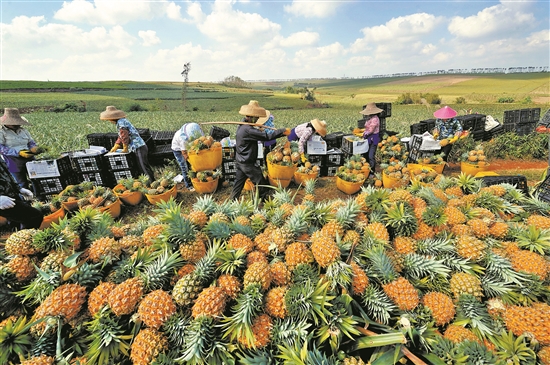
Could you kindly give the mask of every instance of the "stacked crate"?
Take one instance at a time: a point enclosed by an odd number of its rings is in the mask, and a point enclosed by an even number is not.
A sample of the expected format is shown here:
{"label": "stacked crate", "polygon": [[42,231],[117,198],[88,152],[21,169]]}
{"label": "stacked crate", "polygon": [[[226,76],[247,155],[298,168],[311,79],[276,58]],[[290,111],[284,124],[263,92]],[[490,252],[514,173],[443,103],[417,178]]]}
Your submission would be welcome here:
{"label": "stacked crate", "polygon": [[338,168],[344,164],[345,159],[350,156],[338,149],[333,152],[328,154],[324,156],[324,160],[321,166],[321,171],[320,176],[335,176],[338,171]]}
{"label": "stacked crate", "polygon": [[223,180],[232,183],[234,182],[236,175],[235,151],[235,147],[222,147],[222,176]]}
{"label": "stacked crate", "polygon": [[528,109],[513,110],[509,110],[504,112],[504,128],[505,132],[513,132],[521,136],[529,134],[534,131],[536,126],[540,119],[541,108],[526,108]]}
{"label": "stacked crate", "polygon": [[411,125],[410,128],[410,134],[411,136],[417,134],[422,134],[426,132],[430,132],[431,133],[435,127],[435,119],[427,119]]}
{"label": "stacked crate", "polygon": [[[380,121],[380,125],[379,132],[382,137],[387,131],[386,122],[386,118],[391,117],[392,111],[392,103],[380,102],[376,102],[375,105],[379,108],[383,110],[379,116]],[[366,114],[363,118],[357,121],[357,127],[361,129],[364,128],[365,121],[367,117]],[[365,109],[367,105],[365,104],[361,109]]]}
{"label": "stacked crate", "polygon": [[137,160],[134,152],[126,153],[116,153],[108,153],[104,155],[103,161],[105,168],[108,172],[108,177],[111,184],[116,185],[117,182],[122,179],[137,178],[139,174],[137,167]]}
{"label": "stacked crate", "polygon": [[148,157],[149,157],[149,162],[154,165],[161,165],[165,163],[165,159],[174,159],[173,153],[171,147],[172,139],[176,131],[162,131],[152,130],[151,133],[152,138],[151,138],[153,146],[152,151],[150,149]]}
{"label": "stacked crate", "polygon": [[86,150],[72,151],[64,154],[70,158],[73,169],[76,173],[80,181],[86,181],[91,182],[98,186],[105,186],[110,187],[114,186],[111,176],[105,168],[104,163],[104,157],[105,153],[91,149]]}
{"label": "stacked crate", "polygon": [[35,195],[41,200],[46,200],[47,198],[60,193],[66,186],[79,183],[77,176],[73,173],[72,169],[71,162],[68,156],[63,156],[56,159],[46,160],[30,161],[26,164],[28,172],[33,188]]}

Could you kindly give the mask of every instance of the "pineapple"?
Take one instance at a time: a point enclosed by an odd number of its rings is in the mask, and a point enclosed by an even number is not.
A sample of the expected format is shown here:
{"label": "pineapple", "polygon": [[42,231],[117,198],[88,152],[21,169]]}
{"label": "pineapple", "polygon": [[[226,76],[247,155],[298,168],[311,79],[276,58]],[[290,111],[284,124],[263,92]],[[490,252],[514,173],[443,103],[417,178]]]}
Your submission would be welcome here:
{"label": "pineapple", "polygon": [[502,239],[506,237],[508,233],[508,224],[504,222],[501,222],[497,221],[492,224],[489,228],[489,235],[497,239]]}
{"label": "pineapple", "polygon": [[332,264],[340,259],[341,252],[339,247],[334,239],[324,234],[321,234],[315,239],[312,238],[311,251],[315,260],[320,267],[325,268]]}
{"label": "pineapple", "polygon": [[236,250],[241,249],[243,249],[247,254],[251,252],[255,246],[254,241],[245,235],[243,234],[238,233],[233,235],[232,235],[228,242],[227,241],[228,248]]}
{"label": "pineapple", "polygon": [[273,317],[282,319],[288,316],[288,313],[286,308],[285,299],[284,299],[287,292],[288,288],[284,286],[278,286],[273,288],[268,291],[265,297],[265,309],[266,313]]}
{"label": "pineapple", "polygon": [[386,209],[386,213],[384,217],[385,222],[388,227],[393,231],[396,236],[412,236],[418,229],[418,221],[412,212],[410,205],[406,205],[403,203],[395,203],[390,206]]}
{"label": "pineapple", "polygon": [[426,307],[430,309],[436,325],[441,326],[445,325],[453,319],[455,315],[455,306],[451,298],[444,293],[436,292],[430,292],[425,295],[422,299],[422,304]]}
{"label": "pineapple", "polygon": [[[550,217],[545,216],[538,214],[531,214],[526,220],[527,225],[532,225],[539,229],[550,229]],[[7,246],[7,241],[6,244]]]}
{"label": "pineapple", "polygon": [[72,320],[77,316],[86,300],[87,292],[85,287],[77,284],[63,284],[54,290],[40,305],[35,311],[34,319],[40,319],[49,316],[59,316],[67,322]]}
{"label": "pineapple", "polygon": [[106,260],[114,261],[119,259],[122,252],[120,241],[116,241],[112,238],[108,237],[103,237],[93,241],[89,249],[89,259],[97,263]]}
{"label": "pineapple", "polygon": [[368,224],[365,230],[371,234],[374,238],[385,242],[389,242],[390,239],[389,234],[385,225],[379,222],[373,222]]}
{"label": "pineapple", "polygon": [[452,275],[450,281],[450,288],[456,300],[463,294],[469,294],[479,298],[483,296],[481,284],[480,280],[475,276],[471,274],[459,272]]}
{"label": "pineapple", "polygon": [[246,288],[251,285],[260,285],[261,290],[265,291],[271,286],[272,277],[269,265],[266,261],[256,261],[247,268],[244,274],[243,281],[243,287]]}
{"label": "pineapple", "polygon": [[478,261],[485,256],[485,250],[487,247],[484,241],[472,236],[468,235],[462,235],[457,238],[455,245],[458,254],[463,257],[474,261]]}
{"label": "pineapple", "polygon": [[331,220],[325,224],[324,224],[320,231],[331,238],[335,239],[344,237],[345,231],[353,226],[355,222],[356,216],[360,213],[361,209],[360,205],[353,199],[349,199],[337,209],[334,220]]}
{"label": "pineapple", "polygon": [[540,302],[536,302],[529,306],[509,306],[504,313],[504,321],[507,329],[517,336],[520,336],[527,332],[538,341],[541,345],[546,346],[550,345],[550,334],[548,331],[550,324],[550,305]]}
{"label": "pineapple", "polygon": [[307,179],[304,185],[304,190],[305,194],[302,199],[302,204],[307,203],[315,203],[315,197],[314,193],[315,189],[316,179]]}
{"label": "pineapple", "polygon": [[143,328],[136,336],[131,346],[130,358],[134,365],[148,365],[154,362],[154,361],[159,355],[159,354],[168,349],[168,341],[164,334],[154,329],[148,328]]}
{"label": "pineapple", "polygon": [[115,315],[120,316],[133,313],[143,294],[144,290],[144,284],[142,279],[138,277],[133,277],[119,284],[108,294],[107,302]]}
{"label": "pineapple", "polygon": [[179,251],[183,260],[189,263],[194,263],[198,262],[201,258],[205,256],[206,252],[206,246],[205,241],[206,239],[202,237],[203,233],[198,233],[193,241],[187,244],[181,244],[179,247]]}
{"label": "pineapple", "polygon": [[150,328],[157,330],[165,323],[168,318],[176,312],[176,307],[169,293],[160,289],[148,293],[139,304],[137,312],[141,320]]}
{"label": "pineapple", "polygon": [[414,253],[416,250],[417,245],[417,241],[411,237],[397,236],[393,241],[393,246],[396,252],[402,254],[407,254]]}
{"label": "pineapple", "polygon": [[39,232],[37,229],[22,229],[15,232],[10,235],[5,242],[4,249],[8,255],[17,255],[24,256],[33,255],[39,252],[40,250],[33,246],[33,238],[36,233]]}
{"label": "pineapple", "polygon": [[352,281],[351,290],[352,294],[359,295],[363,294],[369,284],[369,279],[363,268],[360,267],[356,262],[352,261],[350,265],[352,269]]}
{"label": "pineapple", "polygon": [[272,281],[274,285],[283,286],[288,285],[291,280],[291,272],[283,261],[278,261],[270,264],[270,270],[272,277]]}
{"label": "pineapple", "polygon": [[215,319],[221,317],[225,309],[227,298],[225,289],[221,287],[211,286],[201,291],[192,307],[192,315],[195,319],[201,316],[206,316],[211,317]]}
{"label": "pineapple", "polygon": [[509,254],[511,264],[514,270],[519,272],[523,272],[537,276],[539,280],[543,281],[547,278],[550,271],[550,268],[547,261],[543,256],[531,251],[518,249]]}
{"label": "pineapple", "polygon": [[444,209],[444,214],[446,215],[447,219],[447,224],[450,226],[454,226],[454,225],[466,223],[467,219],[463,212],[458,208],[455,206],[451,206],[447,205]]}
{"label": "pineapple", "polygon": [[116,286],[116,284],[111,282],[102,282],[95,287],[89,295],[88,302],[88,310],[92,316],[96,315],[101,309],[101,308],[107,304],[107,299],[109,294]]}
{"label": "pineapple", "polygon": [[56,362],[54,357],[43,354],[35,357],[31,357],[30,359],[22,361],[21,364],[24,365],[54,365]]}
{"label": "pineapple", "polygon": [[452,324],[447,327],[444,333],[444,338],[449,340],[456,344],[460,343],[464,341],[473,341],[481,344],[481,340],[470,330],[458,325]]}
{"label": "pineapple", "polygon": [[265,347],[270,343],[271,339],[271,331],[273,326],[272,321],[269,315],[265,314],[261,314],[255,318],[251,326],[252,338],[246,336],[242,336],[237,340],[246,348],[261,348]]}
{"label": "pineapple", "polygon": [[13,273],[17,281],[21,283],[25,282],[33,278],[36,274],[35,265],[33,261],[30,257],[26,256],[12,256],[10,260],[4,265],[6,269]]}
{"label": "pineapple", "polygon": [[218,277],[217,282],[218,286],[224,290],[226,296],[230,298],[235,299],[242,289],[242,284],[236,276],[228,274],[223,274]]}
{"label": "pineapple", "polygon": [[148,227],[143,231],[142,236],[143,241],[146,246],[149,246],[156,242],[156,241],[164,231],[167,225],[163,224],[157,224]]}
{"label": "pineapple", "polygon": [[295,242],[290,244],[287,248],[285,252],[285,262],[289,270],[292,271],[300,264],[312,264],[315,260],[311,251],[304,242]]}
{"label": "pineapple", "polygon": [[477,237],[482,239],[488,237],[490,233],[488,225],[487,225],[483,219],[474,218],[467,221],[467,225],[472,228],[472,233]]}

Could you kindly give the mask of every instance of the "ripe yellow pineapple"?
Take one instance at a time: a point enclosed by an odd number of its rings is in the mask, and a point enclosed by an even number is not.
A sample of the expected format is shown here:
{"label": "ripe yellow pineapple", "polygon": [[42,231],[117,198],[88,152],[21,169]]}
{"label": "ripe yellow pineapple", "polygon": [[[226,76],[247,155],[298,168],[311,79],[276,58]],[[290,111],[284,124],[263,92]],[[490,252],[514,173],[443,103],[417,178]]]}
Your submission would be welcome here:
{"label": "ripe yellow pineapple", "polygon": [[139,248],[143,248],[146,247],[145,243],[142,237],[141,236],[133,235],[127,235],[123,237],[122,237],[119,241],[120,246],[123,251],[130,254],[136,252]]}
{"label": "ripe yellow pineapple", "polygon": [[92,242],[89,248],[89,259],[96,263],[102,261],[107,258],[117,259],[121,256],[122,250],[120,242],[113,239],[109,237],[102,237]]}
{"label": "ripe yellow pineapple", "polygon": [[445,194],[449,197],[462,197],[464,194],[461,188],[460,187],[455,185],[456,186],[451,186],[446,188],[445,190]]}
{"label": "ripe yellow pineapple", "polygon": [[455,299],[457,299],[463,294],[469,294],[474,296],[478,298],[482,298],[483,294],[480,280],[474,275],[462,272],[452,274],[450,281],[450,288],[453,294]]}
{"label": "ripe yellow pineapple", "polygon": [[208,222],[208,216],[204,211],[198,210],[192,210],[187,216],[187,217],[191,222],[194,225],[199,229],[202,229]]}
{"label": "ripe yellow pineapple", "polygon": [[463,235],[466,235],[473,236],[473,232],[471,227],[465,224],[457,224],[453,226],[452,225],[451,231],[455,236],[459,237]]}
{"label": "ripe yellow pineapple", "polygon": [[272,278],[270,270],[269,265],[266,261],[259,261],[255,262],[247,268],[244,274],[243,281],[243,287],[246,288],[250,285],[255,284],[259,284],[262,290],[266,291],[271,285]]}
{"label": "ripe yellow pineapple", "polygon": [[504,222],[497,221],[492,224],[489,228],[489,234],[493,237],[499,239],[505,238],[508,232],[508,224]]}
{"label": "ripe yellow pineapple", "polygon": [[468,220],[466,224],[472,229],[472,232],[476,237],[481,238],[486,238],[490,233],[489,228],[487,224],[483,219],[478,218],[474,218],[469,220]]}
{"label": "ripe yellow pineapple", "polygon": [[433,238],[435,235],[434,229],[423,221],[422,220],[418,220],[418,228],[417,230],[411,237],[416,240],[424,240],[429,238]]}
{"label": "ripe yellow pineapple", "polygon": [[143,294],[143,283],[141,278],[133,277],[117,285],[109,294],[107,298],[108,304],[115,315],[120,316],[133,313]]}
{"label": "ripe yellow pineapple", "polygon": [[444,208],[444,213],[447,217],[447,223],[449,226],[453,226],[458,224],[462,224],[466,223],[467,219],[463,212],[457,207],[455,206],[449,206],[449,205]]}
{"label": "ripe yellow pineapple", "polygon": [[356,295],[361,295],[366,289],[369,284],[369,279],[365,272],[356,262],[352,261],[351,264],[352,271],[352,275],[351,292]]}
{"label": "ripe yellow pineapple", "polygon": [[6,240],[4,248],[8,255],[34,255],[40,251],[32,245],[33,236],[39,231],[35,229],[22,229],[11,234]]}
{"label": "ripe yellow pineapple", "polygon": [[524,272],[535,275],[540,279],[538,280],[544,281],[548,276],[550,268],[548,267],[548,263],[546,259],[541,255],[535,252],[519,249],[512,252],[508,255],[510,259],[513,269],[519,272]]}
{"label": "ripe yellow pineapple", "polygon": [[247,254],[249,253],[254,249],[255,245],[254,241],[252,239],[245,235],[240,233],[236,233],[230,237],[227,243],[228,244],[228,248],[232,248],[236,250],[240,249],[244,249],[244,250]]}
{"label": "ripe yellow pineapple", "polygon": [[172,298],[168,292],[159,289],[149,293],[143,298],[139,304],[137,312],[140,318],[149,328],[158,329],[163,325],[168,318],[176,312],[176,307]]}
{"label": "ripe yellow pineapple", "polygon": [[162,332],[149,328],[143,328],[136,336],[131,346],[130,358],[134,365],[149,365],[156,359],[159,354],[168,349],[168,340]]}
{"label": "ripe yellow pineapple", "polygon": [[271,331],[273,326],[272,321],[269,315],[265,314],[261,314],[255,318],[252,324],[251,328],[253,336],[253,340],[251,344],[248,339],[244,336],[239,337],[238,340],[245,348],[262,348],[266,346],[270,343],[271,339]]}
{"label": "ripe yellow pineapple", "polygon": [[249,267],[253,264],[260,261],[266,263],[267,265],[268,261],[267,257],[264,252],[255,250],[255,251],[250,252],[246,257],[246,263],[247,267]]}
{"label": "ripe yellow pineapple", "polygon": [[164,224],[159,224],[148,227],[143,231],[142,236],[145,245],[149,246],[153,244],[165,229],[168,226]]}
{"label": "ripe yellow pineapple", "polygon": [[226,304],[227,300],[227,296],[224,288],[220,287],[213,286],[206,288],[198,295],[192,308],[192,315],[195,319],[201,316],[206,316],[216,318],[221,317],[225,309]]}
{"label": "ripe yellow pineapple", "polygon": [[389,195],[389,200],[392,202],[406,202],[411,205],[413,204],[413,200],[414,198],[410,191],[400,188],[398,189],[392,190]]}
{"label": "ripe yellow pineapple", "polygon": [[88,310],[92,316],[99,312],[103,306],[107,304],[107,298],[109,294],[116,286],[116,284],[111,282],[101,282],[93,289],[89,295],[88,302]]}
{"label": "ripe yellow pineapple", "polygon": [[21,256],[17,255],[12,257],[4,266],[11,272],[14,274],[18,282],[24,282],[34,277],[36,273],[33,260],[28,256]]}
{"label": "ripe yellow pineapple", "polygon": [[197,235],[195,239],[191,242],[186,244],[180,244],[179,249],[181,256],[186,262],[191,263],[195,263],[199,261],[203,257],[204,257],[207,251],[206,246],[204,240]]}
{"label": "ripe yellow pineapple", "polygon": [[45,354],[40,354],[42,355],[32,357],[27,360],[23,360],[20,365],[52,365],[56,364],[55,357],[48,356]]}
{"label": "ripe yellow pineapple", "polygon": [[550,346],[544,346],[538,351],[537,355],[540,361],[541,361],[541,365],[550,365]]}
{"label": "ripe yellow pineapple", "polygon": [[285,318],[288,314],[286,307],[285,298],[286,293],[288,289],[284,286],[278,286],[273,288],[268,291],[265,297],[265,309],[266,313],[273,317],[278,318]]}
{"label": "ripe yellow pineapple", "polygon": [[546,303],[536,302],[528,306],[519,306],[519,305],[507,307],[504,316],[504,321],[508,330],[513,332],[517,336],[527,333],[533,336],[541,345],[545,346],[550,345],[550,331],[547,330],[550,328],[550,306]]}
{"label": "ripe yellow pineapple", "polygon": [[293,271],[296,266],[300,264],[309,264],[314,262],[314,258],[312,253],[305,243],[301,242],[295,242],[290,244],[287,248],[285,252],[285,260],[286,264],[290,271]]}
{"label": "ripe yellow pineapple", "polygon": [[415,239],[411,238],[412,237],[397,236],[393,241],[393,246],[396,252],[400,253],[401,254],[408,254],[413,253],[415,252],[417,247],[417,243]]}
{"label": "ripe yellow pineapple", "polygon": [[35,312],[35,318],[38,319],[48,316],[60,316],[66,321],[70,321],[76,317],[80,311],[82,306],[85,302],[87,294],[86,288],[77,284],[63,284],[54,290],[40,305]]}
{"label": "ripe yellow pineapple", "polygon": [[403,277],[399,277],[399,278],[389,283],[382,286],[383,290],[394,303],[402,310],[413,310],[419,303],[419,298],[418,291],[414,287],[408,280]]}
{"label": "ripe yellow pineapple", "polygon": [[365,230],[365,231],[370,232],[373,236],[375,238],[384,241],[389,241],[390,237],[389,238],[389,233],[386,227],[383,223],[377,222],[373,222],[368,224]]}
{"label": "ripe yellow pineapple", "polygon": [[360,233],[355,230],[351,229],[347,229],[342,239],[343,244],[344,243],[349,243],[353,245],[358,245],[361,239]]}
{"label": "ripe yellow pineapple", "polygon": [[242,284],[236,276],[228,274],[223,274],[218,277],[217,283],[220,288],[222,288],[227,296],[233,299],[235,299],[242,289]]}
{"label": "ripe yellow pineapple", "polygon": [[477,342],[481,344],[481,340],[470,330],[458,325],[451,324],[447,328],[444,333],[444,338],[449,340],[456,344],[460,343],[466,340],[473,341]]}
{"label": "ripe yellow pineapple", "polygon": [[539,214],[531,214],[526,220],[527,225],[532,225],[539,229],[550,229],[550,217],[546,217]]}
{"label": "ripe yellow pineapple", "polygon": [[325,268],[334,262],[340,259],[341,252],[335,240],[332,238],[323,234],[319,234],[314,240],[312,236],[311,250],[314,258],[320,267]]}
{"label": "ripe yellow pineapple", "polygon": [[349,357],[344,358],[343,363],[343,365],[368,365],[361,359],[362,358],[349,356]]}
{"label": "ripe yellow pineapple", "polygon": [[270,271],[272,276],[272,280],[274,285],[283,286],[288,285],[291,280],[291,273],[286,264],[282,261],[278,261],[270,264]]}
{"label": "ripe yellow pineapple", "polygon": [[436,325],[441,326],[446,324],[450,322],[454,317],[456,312],[454,303],[450,297],[443,293],[437,292],[430,292],[425,295],[422,299],[422,304],[426,307],[430,309]]}
{"label": "ripe yellow pineapple", "polygon": [[425,200],[419,197],[415,196],[414,196],[412,200],[412,205],[415,217],[418,219],[421,219],[423,214],[427,207],[427,204]]}
{"label": "ripe yellow pineapple", "polygon": [[481,259],[485,256],[485,250],[487,247],[484,241],[472,236],[468,235],[463,235],[458,237],[455,244],[458,254],[463,257],[472,260],[477,261]]}

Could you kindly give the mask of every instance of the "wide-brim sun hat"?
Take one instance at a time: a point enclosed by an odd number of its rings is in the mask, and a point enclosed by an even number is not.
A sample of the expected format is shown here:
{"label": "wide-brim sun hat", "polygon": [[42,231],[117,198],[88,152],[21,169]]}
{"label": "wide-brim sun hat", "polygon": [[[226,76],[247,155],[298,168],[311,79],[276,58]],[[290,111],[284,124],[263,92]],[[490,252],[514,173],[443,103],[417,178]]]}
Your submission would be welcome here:
{"label": "wide-brim sun hat", "polygon": [[326,121],[322,120],[320,120],[316,118],[316,119],[311,120],[310,122],[314,128],[317,133],[323,137],[325,137],[327,133],[327,125]]}
{"label": "wide-brim sun hat", "polygon": [[114,106],[107,106],[105,111],[101,112],[100,115],[100,120],[116,120],[127,117],[124,111],[118,109]]}
{"label": "wide-brim sun hat", "polygon": [[449,119],[454,117],[457,116],[457,112],[453,109],[447,106],[444,107],[434,112],[434,117],[440,119]]}
{"label": "wide-brim sun hat", "polygon": [[260,107],[258,101],[254,100],[251,100],[248,104],[244,105],[242,105],[239,111],[239,114],[246,116],[257,117],[262,118],[268,118],[269,116],[267,113],[266,109],[262,107]]}
{"label": "wide-brim sun hat", "polygon": [[365,108],[361,111],[360,110],[360,114],[367,115],[371,115],[380,113],[384,111],[383,109],[377,107],[375,103],[373,101],[372,103],[368,103]]}
{"label": "wide-brim sun hat", "polygon": [[30,124],[27,119],[21,116],[20,115],[19,110],[16,108],[5,108],[4,110],[4,114],[0,119],[0,124],[5,125],[30,125]]}
{"label": "wide-brim sun hat", "polygon": [[268,110],[266,110],[266,116],[264,117],[260,117],[256,122],[256,124],[265,124],[271,115],[270,111]]}

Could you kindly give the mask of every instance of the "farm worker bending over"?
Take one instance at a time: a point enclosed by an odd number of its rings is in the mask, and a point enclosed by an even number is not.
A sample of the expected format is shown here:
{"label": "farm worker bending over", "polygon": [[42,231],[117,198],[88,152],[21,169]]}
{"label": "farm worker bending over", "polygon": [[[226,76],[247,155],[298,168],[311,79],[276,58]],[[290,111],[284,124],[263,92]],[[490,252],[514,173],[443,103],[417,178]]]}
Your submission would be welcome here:
{"label": "farm worker bending over", "polygon": [[370,172],[369,177],[372,177],[374,175],[376,164],[376,152],[378,144],[380,141],[380,121],[379,116],[383,109],[378,108],[374,102],[367,104],[365,108],[359,113],[365,115],[365,122],[364,127],[363,138],[368,141],[369,147],[368,152],[364,156],[369,162],[370,168]]}
{"label": "farm worker bending over", "polygon": [[321,137],[325,137],[327,133],[327,124],[324,120],[314,119],[309,122],[301,124],[292,129],[290,134],[287,139],[290,141],[294,141],[298,140],[299,152],[302,156],[302,160],[306,160],[303,155],[305,151],[305,145],[308,140],[316,133],[320,135]]}
{"label": "farm worker bending over", "polygon": [[136,128],[126,118],[126,114],[122,111],[117,109],[113,106],[107,106],[105,111],[100,113],[100,120],[107,120],[116,125],[118,132],[118,138],[110,152],[115,152],[122,147],[122,153],[135,152],[140,173],[149,177],[149,182],[151,183],[155,180],[154,173],[148,161],[148,148],[144,141],[140,136]]}
{"label": "farm worker bending over", "polygon": [[31,136],[27,129],[22,128],[23,125],[30,125],[26,118],[21,117],[17,108],[5,108],[4,114],[0,119],[0,123],[2,127],[0,131],[0,152],[7,164],[9,170],[20,187],[28,190],[29,184],[27,176],[27,170],[26,163],[34,159],[35,156],[45,150],[40,148]]}
{"label": "farm worker bending over", "polygon": [[188,155],[186,145],[189,140],[193,140],[204,135],[200,126],[196,123],[186,123],[175,133],[172,140],[171,149],[181,169],[185,186],[190,192],[195,190],[188,176]]}
{"label": "farm worker bending over", "polygon": [[33,193],[29,190],[21,187],[15,180],[9,170],[5,162],[0,157],[0,215],[12,223],[19,223],[21,228],[29,229],[32,228],[39,228],[43,219],[43,215],[41,211],[33,207],[25,201],[33,199]]}
{"label": "farm worker bending over", "polygon": [[[463,130],[461,123],[455,117],[457,116],[457,112],[448,106],[446,106],[434,112],[434,117],[437,118],[435,124],[435,128],[433,132],[434,139],[441,141],[453,138],[454,137],[459,138]],[[441,152],[444,153],[443,160],[447,161],[448,156],[452,148],[452,143],[445,142],[441,144]]]}
{"label": "farm worker bending over", "polygon": [[[258,147],[258,142],[276,139],[284,135],[288,136],[291,129],[285,128],[275,130],[271,135],[266,132],[255,128],[258,119],[268,117],[267,112],[264,108],[260,107],[258,101],[252,100],[248,104],[240,107],[239,114],[246,116],[242,120],[242,122],[250,123],[241,125],[237,128],[236,137],[235,159],[236,165],[236,176],[230,198],[231,200],[238,199],[248,177],[256,185],[269,185],[263,176],[261,168],[257,165]],[[267,187],[259,187],[260,198],[264,201],[268,192]]]}

